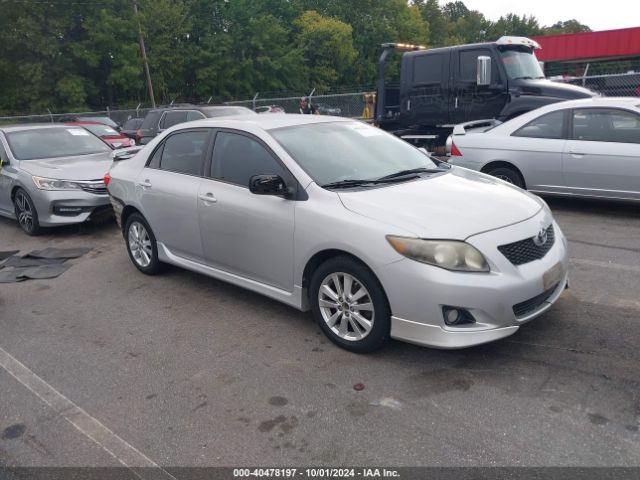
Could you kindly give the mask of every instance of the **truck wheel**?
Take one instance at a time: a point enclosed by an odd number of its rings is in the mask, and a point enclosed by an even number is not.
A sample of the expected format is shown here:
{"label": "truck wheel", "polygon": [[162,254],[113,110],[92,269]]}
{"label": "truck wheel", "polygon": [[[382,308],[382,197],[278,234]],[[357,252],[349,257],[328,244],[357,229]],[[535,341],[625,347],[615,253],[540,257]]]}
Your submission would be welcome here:
{"label": "truck wheel", "polygon": [[524,183],[521,177],[518,172],[511,168],[507,167],[496,167],[486,172],[490,175],[512,184],[520,188],[524,188]]}

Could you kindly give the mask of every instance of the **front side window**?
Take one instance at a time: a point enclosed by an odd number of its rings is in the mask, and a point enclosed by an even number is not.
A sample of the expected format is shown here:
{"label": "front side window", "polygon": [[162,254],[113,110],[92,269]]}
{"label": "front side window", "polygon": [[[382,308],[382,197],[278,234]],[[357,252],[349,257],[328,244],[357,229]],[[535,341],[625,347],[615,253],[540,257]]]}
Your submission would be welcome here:
{"label": "front side window", "polygon": [[640,143],[640,116],[631,112],[614,109],[576,109],[573,113],[573,117],[572,138],[576,140],[608,142],[627,143]]}
{"label": "front side window", "polygon": [[[160,164],[160,169],[191,175],[201,175],[201,170],[203,155],[206,145],[209,133],[206,131],[192,131],[177,133],[172,135],[167,138],[162,149]],[[154,157],[150,160],[153,164]]]}
{"label": "front side window", "polygon": [[[476,82],[477,76],[477,59],[481,56],[486,56],[491,58],[493,63],[493,58],[489,49],[475,49],[471,50],[462,50],[459,54],[459,77],[462,82]],[[491,83],[495,84],[499,83],[499,75],[497,66],[492,64],[491,75]]]}
{"label": "front side window", "polygon": [[187,111],[167,111],[163,119],[161,129],[167,129],[173,126],[187,121]]}
{"label": "front side window", "polygon": [[220,180],[248,188],[250,178],[255,175],[278,175],[286,179],[286,171],[283,166],[278,163],[267,149],[255,140],[247,136],[228,132],[219,132],[216,137],[212,165],[211,177]]}
{"label": "front side window", "polygon": [[560,139],[564,138],[564,126],[565,110],[549,113],[538,117],[514,132],[511,136],[532,138],[555,139]]}
{"label": "front side window", "polygon": [[108,152],[112,150],[107,144],[83,128],[70,126],[57,128],[38,128],[6,133],[6,137],[14,157],[19,160],[28,160],[54,158],[85,155]]}
{"label": "front side window", "polygon": [[378,128],[356,121],[327,122],[280,128],[271,130],[270,134],[280,143],[294,160],[320,185],[324,185],[345,180],[373,180],[402,171],[419,168],[434,169],[439,167],[435,161],[405,141]]}

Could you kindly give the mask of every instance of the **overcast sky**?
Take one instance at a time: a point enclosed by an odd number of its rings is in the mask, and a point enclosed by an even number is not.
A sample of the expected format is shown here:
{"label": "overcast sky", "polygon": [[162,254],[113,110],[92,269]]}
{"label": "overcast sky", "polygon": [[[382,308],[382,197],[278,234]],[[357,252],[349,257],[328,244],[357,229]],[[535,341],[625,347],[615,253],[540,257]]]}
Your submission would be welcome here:
{"label": "overcast sky", "polygon": [[[463,0],[464,4],[471,10],[477,10],[484,14],[486,18],[494,21],[506,13],[512,13],[520,15],[532,15],[536,17],[541,25],[549,26],[560,20],[564,21],[574,19],[596,31],[640,26],[640,0],[535,0],[529,1],[487,0]],[[449,0],[440,0],[440,5],[445,4]]]}

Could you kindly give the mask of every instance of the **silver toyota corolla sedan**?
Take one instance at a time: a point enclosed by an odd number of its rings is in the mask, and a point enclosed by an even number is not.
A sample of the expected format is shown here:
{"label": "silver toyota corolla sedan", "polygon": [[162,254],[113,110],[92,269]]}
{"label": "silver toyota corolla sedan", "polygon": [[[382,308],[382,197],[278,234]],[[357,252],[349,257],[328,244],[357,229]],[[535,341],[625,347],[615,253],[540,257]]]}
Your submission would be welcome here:
{"label": "silver toyota corolla sedan", "polygon": [[485,172],[533,192],[552,195],[640,201],[640,98],[594,98],[557,103],[535,110],[487,130],[486,127],[472,128],[482,122],[472,122],[456,126],[451,141],[451,164]]}
{"label": "silver toyota corolla sedan", "polygon": [[102,178],[110,166],[112,149],[100,139],[81,127],[57,124],[0,126],[0,216],[18,219],[20,227],[29,235],[35,235],[44,227],[85,222],[91,215],[111,210],[108,194]]}
{"label": "silver toyota corolla sedan", "polygon": [[311,310],[323,331],[337,345],[361,353],[379,348],[389,337],[427,346],[453,349],[493,341],[513,334],[525,323],[543,313],[558,299],[567,284],[567,242],[545,203],[537,197],[487,175],[449,166],[433,159],[407,143],[372,126],[344,118],[303,115],[264,115],[231,119],[209,119],[176,126],[156,138],[131,159],[115,162],[105,178],[132,263],[145,274],[159,273],[163,263],[173,264],[253,290],[302,310]]}

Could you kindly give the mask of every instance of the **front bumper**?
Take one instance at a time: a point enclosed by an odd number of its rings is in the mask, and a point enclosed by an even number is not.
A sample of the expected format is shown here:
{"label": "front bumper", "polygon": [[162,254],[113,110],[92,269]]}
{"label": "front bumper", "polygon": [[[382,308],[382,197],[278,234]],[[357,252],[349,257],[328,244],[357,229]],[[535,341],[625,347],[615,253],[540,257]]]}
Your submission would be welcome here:
{"label": "front bumper", "polygon": [[73,224],[83,222],[96,213],[102,214],[110,209],[109,196],[89,193],[81,190],[57,191],[38,190],[31,192],[32,199],[35,204],[38,215],[40,225],[46,227]]}
{"label": "front bumper", "polygon": [[[424,264],[408,259],[404,259],[379,269],[376,273],[385,289],[392,312],[391,337],[415,344],[440,348],[461,348],[485,343],[508,336],[516,332],[520,326],[545,312],[560,296],[568,283],[568,254],[566,240],[559,226],[554,222],[556,236],[554,245],[543,258],[516,267],[497,250],[497,246],[536,236],[542,223],[547,227],[551,221],[551,216],[542,212],[534,217],[521,223],[468,238],[467,242],[479,249],[486,256],[491,268],[491,273],[470,273],[454,272]],[[477,322],[448,327],[444,322],[442,306],[451,306],[465,309],[472,314]],[[543,279],[548,271],[555,271],[555,276],[552,285],[545,285]],[[516,315],[513,308],[521,304],[529,305],[522,314]]]}

